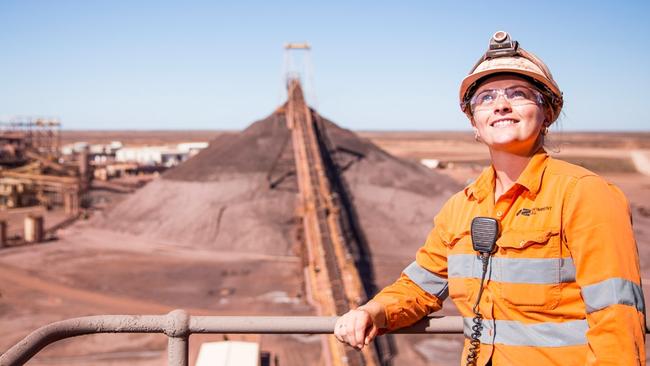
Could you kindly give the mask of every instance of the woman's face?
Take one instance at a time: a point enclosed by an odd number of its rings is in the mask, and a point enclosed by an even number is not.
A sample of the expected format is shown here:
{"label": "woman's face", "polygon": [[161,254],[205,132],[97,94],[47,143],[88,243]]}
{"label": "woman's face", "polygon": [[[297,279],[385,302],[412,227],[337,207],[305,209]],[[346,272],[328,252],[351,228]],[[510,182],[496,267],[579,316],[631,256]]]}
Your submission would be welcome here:
{"label": "woman's face", "polygon": [[520,155],[529,155],[533,154],[545,122],[545,113],[539,99],[540,95],[533,85],[524,78],[513,75],[499,75],[488,78],[480,84],[473,96],[473,114],[472,123],[481,140],[493,151],[502,151]]}

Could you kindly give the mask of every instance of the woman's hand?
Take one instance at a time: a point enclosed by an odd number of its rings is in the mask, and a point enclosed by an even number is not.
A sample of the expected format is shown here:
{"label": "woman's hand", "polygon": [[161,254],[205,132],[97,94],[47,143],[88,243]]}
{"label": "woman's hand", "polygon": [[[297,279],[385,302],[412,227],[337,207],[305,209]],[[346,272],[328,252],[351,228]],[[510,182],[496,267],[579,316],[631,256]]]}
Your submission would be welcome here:
{"label": "woman's hand", "polygon": [[370,301],[365,305],[349,311],[338,319],[335,326],[334,334],[338,340],[355,348],[361,350],[375,338],[380,328],[384,327],[385,319],[385,313],[382,305],[374,301]]}

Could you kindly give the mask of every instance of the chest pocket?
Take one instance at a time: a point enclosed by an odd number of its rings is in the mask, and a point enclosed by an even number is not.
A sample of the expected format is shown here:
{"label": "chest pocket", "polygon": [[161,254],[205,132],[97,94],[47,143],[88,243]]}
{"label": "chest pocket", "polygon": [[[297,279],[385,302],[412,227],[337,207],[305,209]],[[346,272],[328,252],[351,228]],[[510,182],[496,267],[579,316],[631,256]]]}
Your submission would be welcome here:
{"label": "chest pocket", "polygon": [[471,250],[472,246],[470,232],[463,232],[459,234],[450,235],[446,238],[443,238],[448,248],[447,258],[448,260],[448,272],[449,294],[453,301],[465,302],[469,301],[474,293],[474,285],[471,278],[475,275],[476,270],[474,265],[475,255],[465,253],[473,253]]}
{"label": "chest pocket", "polygon": [[572,260],[561,258],[560,240],[557,230],[520,231],[511,231],[503,234],[497,242],[499,255],[493,258],[494,267],[502,298],[511,305],[544,309],[552,309],[556,308],[561,298],[561,283],[570,280],[572,264]]}

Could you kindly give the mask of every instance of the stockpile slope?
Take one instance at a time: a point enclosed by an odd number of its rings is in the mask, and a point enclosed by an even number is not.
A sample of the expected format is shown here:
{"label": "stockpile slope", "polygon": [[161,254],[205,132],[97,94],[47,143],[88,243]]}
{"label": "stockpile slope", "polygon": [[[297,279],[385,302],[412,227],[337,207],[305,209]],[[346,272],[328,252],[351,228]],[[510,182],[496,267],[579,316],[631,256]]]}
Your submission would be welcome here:
{"label": "stockpile slope", "polygon": [[285,142],[290,136],[282,114],[274,113],[266,119],[256,122],[240,133],[216,137],[205,150],[166,173],[99,217],[94,224],[98,227],[156,239],[180,246],[207,248],[216,250],[283,255],[291,254],[296,194],[292,191],[269,188],[267,176],[279,152],[291,146]]}
{"label": "stockpile slope", "polygon": [[[333,123],[325,121],[326,130],[336,152],[334,156],[343,170],[342,175],[348,191],[369,252],[374,270],[374,281],[380,288],[394,281],[406,264],[413,260],[416,251],[424,242],[433,222],[433,218],[444,202],[461,187],[451,179],[414,162],[392,156],[367,140],[360,137],[351,131],[340,128]],[[345,160],[346,151],[360,152],[364,156],[350,164]]]}
{"label": "stockpile slope", "polygon": [[[100,227],[153,238],[184,246],[193,246],[218,250],[257,253],[273,255],[292,255],[296,228],[297,183],[293,175],[286,175],[294,166],[290,132],[287,128],[284,113],[281,108],[267,118],[254,123],[238,134],[220,136],[196,156],[168,172],[107,212],[94,223]],[[392,156],[350,131],[341,128],[328,120],[323,121],[335,162],[339,165],[366,240],[374,257],[394,260],[403,256],[413,256],[417,247],[422,244],[434,216],[444,200],[460,187],[449,179],[419,165]],[[274,189],[270,187],[270,181],[279,182]]]}

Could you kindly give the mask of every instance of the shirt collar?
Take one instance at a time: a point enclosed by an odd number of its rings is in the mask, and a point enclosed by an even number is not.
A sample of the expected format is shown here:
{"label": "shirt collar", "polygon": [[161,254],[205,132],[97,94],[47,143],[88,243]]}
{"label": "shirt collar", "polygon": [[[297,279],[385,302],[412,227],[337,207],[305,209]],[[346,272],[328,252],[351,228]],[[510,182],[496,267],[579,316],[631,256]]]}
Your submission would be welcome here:
{"label": "shirt collar", "polygon": [[538,193],[541,187],[541,181],[547,165],[548,159],[548,155],[544,149],[540,149],[531,159],[522,173],[517,180],[516,183],[524,187],[534,196]]}
{"label": "shirt collar", "polygon": [[[539,192],[541,185],[542,177],[547,165],[548,155],[544,149],[541,149],[532,156],[523,172],[520,175],[515,183],[523,187],[527,190],[534,196]],[[464,192],[468,198],[473,197],[480,202],[487,197],[494,191],[496,175],[492,165],[483,170],[479,177],[475,181],[465,188]]]}
{"label": "shirt collar", "polygon": [[483,201],[494,189],[495,176],[495,172],[492,165],[483,170],[483,171],[476,180],[466,187],[464,191],[467,197],[471,198],[473,197],[479,201]]}

